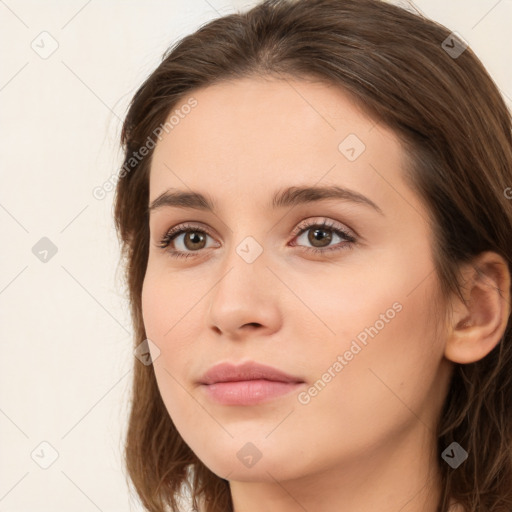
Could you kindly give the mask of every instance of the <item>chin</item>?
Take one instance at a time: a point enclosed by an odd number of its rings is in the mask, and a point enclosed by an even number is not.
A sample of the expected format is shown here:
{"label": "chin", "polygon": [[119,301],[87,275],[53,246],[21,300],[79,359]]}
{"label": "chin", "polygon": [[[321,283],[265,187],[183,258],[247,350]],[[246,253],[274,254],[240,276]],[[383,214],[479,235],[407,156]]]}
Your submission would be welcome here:
{"label": "chin", "polygon": [[222,450],[221,452],[209,453],[207,457],[198,456],[202,463],[216,475],[221,478],[234,481],[249,482],[254,481],[275,483],[275,480],[290,480],[299,477],[300,470],[296,463],[290,464],[290,460],[294,459],[289,452],[281,454],[272,453],[265,455],[264,450],[257,452],[255,446],[248,442],[243,444],[241,448]]}

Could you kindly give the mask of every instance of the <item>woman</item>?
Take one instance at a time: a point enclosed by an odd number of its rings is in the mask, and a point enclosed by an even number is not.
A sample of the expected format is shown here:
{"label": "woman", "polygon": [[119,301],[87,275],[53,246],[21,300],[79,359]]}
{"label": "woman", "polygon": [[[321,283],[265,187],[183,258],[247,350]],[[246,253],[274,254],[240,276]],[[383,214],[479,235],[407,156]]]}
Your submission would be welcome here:
{"label": "woman", "polygon": [[135,333],[133,398],[126,448],[126,469],[147,511],[179,510],[180,493],[189,487],[195,508],[202,512],[305,511],[499,512],[512,510],[510,267],[512,248],[512,209],[507,191],[512,184],[511,116],[490,77],[465,42],[440,25],[378,0],[275,0],[259,4],[246,13],[217,18],[176,44],[135,94],[121,133],[125,159],[116,190],[115,221],[123,245]]}

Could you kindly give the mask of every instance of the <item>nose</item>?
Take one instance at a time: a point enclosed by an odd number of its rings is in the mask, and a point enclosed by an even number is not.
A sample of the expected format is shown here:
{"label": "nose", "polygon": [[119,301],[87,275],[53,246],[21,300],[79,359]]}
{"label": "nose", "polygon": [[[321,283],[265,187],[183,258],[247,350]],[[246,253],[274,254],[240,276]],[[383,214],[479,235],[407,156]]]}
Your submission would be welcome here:
{"label": "nose", "polygon": [[258,332],[258,336],[274,332],[280,328],[282,320],[279,304],[280,289],[278,280],[267,266],[268,262],[264,251],[253,261],[247,260],[238,254],[234,247],[222,263],[221,277],[208,295],[209,305],[207,316],[207,322],[217,335],[222,335],[234,339],[240,339],[254,331]]}

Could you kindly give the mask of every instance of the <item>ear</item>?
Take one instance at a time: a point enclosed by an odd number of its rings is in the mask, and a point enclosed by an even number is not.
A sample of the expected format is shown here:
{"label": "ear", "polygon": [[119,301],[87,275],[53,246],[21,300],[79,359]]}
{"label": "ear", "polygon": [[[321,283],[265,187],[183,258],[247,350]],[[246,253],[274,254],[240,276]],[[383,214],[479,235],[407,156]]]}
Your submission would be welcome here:
{"label": "ear", "polygon": [[462,291],[466,304],[462,303],[459,297],[454,296],[451,303],[452,313],[445,348],[445,357],[454,362],[464,364],[475,362],[485,357],[500,341],[506,329],[511,312],[510,297],[510,288],[511,278],[506,260],[495,252],[487,251],[479,254],[472,262],[461,267],[463,279]]}

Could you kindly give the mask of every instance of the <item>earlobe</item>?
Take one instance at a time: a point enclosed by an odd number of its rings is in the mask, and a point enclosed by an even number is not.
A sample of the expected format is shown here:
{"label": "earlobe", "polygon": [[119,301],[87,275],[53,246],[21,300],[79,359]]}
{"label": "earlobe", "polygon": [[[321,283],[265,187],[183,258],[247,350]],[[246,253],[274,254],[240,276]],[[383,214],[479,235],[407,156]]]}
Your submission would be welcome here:
{"label": "earlobe", "polygon": [[445,345],[445,357],[449,360],[457,363],[464,364],[475,362],[485,357],[500,342],[506,329],[511,310],[510,301],[510,273],[506,260],[495,252],[488,251],[480,254],[468,265],[461,271],[464,278],[463,294],[466,304],[462,303],[457,296],[452,304],[452,317]]}

